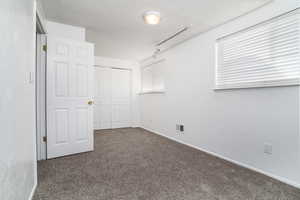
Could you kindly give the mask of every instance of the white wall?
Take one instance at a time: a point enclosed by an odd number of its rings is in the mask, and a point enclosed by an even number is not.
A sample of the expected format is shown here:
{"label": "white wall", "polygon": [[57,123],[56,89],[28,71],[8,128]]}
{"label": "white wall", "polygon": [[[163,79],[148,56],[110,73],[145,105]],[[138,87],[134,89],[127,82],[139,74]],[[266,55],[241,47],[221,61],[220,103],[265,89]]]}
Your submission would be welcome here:
{"label": "white wall", "polygon": [[[300,187],[300,158],[299,111],[299,87],[284,87],[214,91],[215,44],[216,39],[273,17],[295,8],[299,5],[297,0],[274,0],[272,3],[258,10],[196,37],[164,53],[162,57],[166,58],[165,73],[166,94],[150,94],[141,96],[141,123],[143,127],[176,139],[232,160],[246,166],[254,168],[289,183]],[[176,134],[174,125],[179,123],[185,125],[185,134],[181,135]],[[264,154],[264,143],[271,143],[273,147],[273,155]]]}
{"label": "white wall", "polygon": [[79,41],[85,41],[85,28],[81,27],[73,26],[65,24],[58,23],[50,21],[47,21],[47,26],[46,24],[47,32],[48,34],[52,36],[64,38],[71,39]]}
{"label": "white wall", "polygon": [[86,32],[86,39],[87,41],[95,44],[95,54],[96,56],[112,58],[127,60],[140,60],[146,57],[147,57],[153,53],[154,49],[152,44],[142,44],[142,43],[138,41],[134,42],[132,40],[130,41],[125,40],[127,39],[117,37],[112,34],[110,35],[104,32],[97,32],[87,29]]}
{"label": "white wall", "polygon": [[0,126],[1,130],[0,149],[0,200],[27,200],[29,197],[36,183],[36,155],[35,150],[36,146],[35,139],[35,89],[34,82],[29,83],[29,72],[34,72],[35,68],[34,62],[35,56],[35,7],[34,0],[2,0],[0,10],[0,26],[5,27],[5,31],[0,31],[0,41],[1,45],[0,52],[0,89],[1,93],[0,100]]}
{"label": "white wall", "polygon": [[140,65],[136,62],[132,61],[115,59],[102,57],[95,57],[95,65],[97,65],[105,67],[114,67],[118,68],[131,69],[132,71],[132,96],[131,100],[132,110],[132,123],[133,127],[139,127],[140,125],[140,110],[139,97],[138,93],[140,92]]}

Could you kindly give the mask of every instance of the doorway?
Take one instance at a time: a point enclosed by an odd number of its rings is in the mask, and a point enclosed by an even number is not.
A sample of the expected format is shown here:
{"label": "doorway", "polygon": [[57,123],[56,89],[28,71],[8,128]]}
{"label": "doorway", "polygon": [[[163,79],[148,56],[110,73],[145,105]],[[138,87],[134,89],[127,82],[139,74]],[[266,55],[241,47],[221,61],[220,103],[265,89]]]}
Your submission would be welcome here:
{"label": "doorway", "polygon": [[93,133],[93,84],[94,73],[93,69],[94,61],[94,45],[90,43],[52,36],[48,34],[47,38],[38,19],[37,20],[36,45],[36,119],[37,141],[37,160],[44,160],[69,155],[90,151],[94,150]]}

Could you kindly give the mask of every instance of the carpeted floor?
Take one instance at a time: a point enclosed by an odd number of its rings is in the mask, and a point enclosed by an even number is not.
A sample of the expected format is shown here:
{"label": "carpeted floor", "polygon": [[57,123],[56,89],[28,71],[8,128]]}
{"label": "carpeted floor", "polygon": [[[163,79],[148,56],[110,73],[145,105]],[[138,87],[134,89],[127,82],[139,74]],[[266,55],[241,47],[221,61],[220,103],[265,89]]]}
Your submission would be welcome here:
{"label": "carpeted floor", "polygon": [[38,166],[38,175],[39,183],[34,200],[300,200],[300,190],[289,186],[252,171],[237,166],[202,152],[151,133],[141,129],[128,129],[97,131],[95,135],[95,151],[93,152],[40,162]]}

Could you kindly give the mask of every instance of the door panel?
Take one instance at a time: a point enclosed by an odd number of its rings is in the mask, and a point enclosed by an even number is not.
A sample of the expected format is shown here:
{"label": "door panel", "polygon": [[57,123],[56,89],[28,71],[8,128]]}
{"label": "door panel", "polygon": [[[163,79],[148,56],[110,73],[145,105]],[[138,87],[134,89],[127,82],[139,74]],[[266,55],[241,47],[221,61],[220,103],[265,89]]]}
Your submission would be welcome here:
{"label": "door panel", "polygon": [[65,62],[54,61],[55,69],[55,93],[56,97],[64,97],[68,96],[68,88],[69,72],[68,74],[69,68],[69,64]]}
{"label": "door panel", "polygon": [[130,97],[131,91],[130,87],[131,83],[131,71],[127,70],[112,69],[112,123],[112,128],[117,128],[130,127],[131,125],[131,120]]}
{"label": "door panel", "polygon": [[86,65],[78,64],[77,66],[76,64],[77,70],[77,74],[76,78],[77,78],[76,82],[77,86],[77,96],[82,97],[87,97],[88,95],[88,66]]}
{"label": "door panel", "polygon": [[110,129],[112,128],[111,121],[111,104],[101,104],[100,107],[100,114],[101,112],[100,119],[100,128],[98,129]]}
{"label": "door panel", "polygon": [[113,105],[112,113],[113,113],[112,121],[113,125],[112,124],[113,128],[120,128],[129,127],[131,126],[130,119],[130,105],[128,104],[123,104],[125,105],[118,104],[120,105]]}
{"label": "door panel", "polygon": [[94,74],[94,68],[93,64],[94,60],[93,49],[93,45],[88,43],[56,38],[52,37],[48,37],[47,81],[47,135],[48,139],[47,148],[47,157],[52,158],[84,152],[93,150],[93,105],[88,105],[89,101],[93,100]]}
{"label": "door panel", "polygon": [[111,80],[111,68],[106,68],[99,67],[95,68],[95,99],[95,111],[94,128],[98,130],[103,129],[110,129],[112,128],[111,123],[111,116],[112,118],[111,111],[111,87],[112,89]]}
{"label": "door panel", "polygon": [[69,109],[67,108],[57,108],[55,111],[55,145],[66,144],[69,140]]}
{"label": "door panel", "polygon": [[87,134],[89,129],[88,128],[88,107],[83,107],[81,108],[76,108],[76,142],[78,142],[87,141],[88,139],[88,134]]}

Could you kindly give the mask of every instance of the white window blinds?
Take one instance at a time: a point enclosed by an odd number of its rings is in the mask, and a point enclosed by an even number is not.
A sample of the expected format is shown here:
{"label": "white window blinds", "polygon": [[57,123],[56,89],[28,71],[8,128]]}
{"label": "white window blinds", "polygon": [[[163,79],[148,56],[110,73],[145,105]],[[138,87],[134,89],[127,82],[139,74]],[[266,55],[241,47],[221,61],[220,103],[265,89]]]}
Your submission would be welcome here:
{"label": "white window blinds", "polygon": [[220,39],[217,42],[217,57],[216,80],[216,89],[240,88],[273,86],[290,85],[299,85],[300,71],[300,13],[298,8],[297,10],[273,19],[250,28]]}
{"label": "white window blinds", "polygon": [[142,68],[142,93],[155,92],[159,92],[164,91],[165,88],[164,83],[164,60],[160,60],[158,61],[153,63]]}

